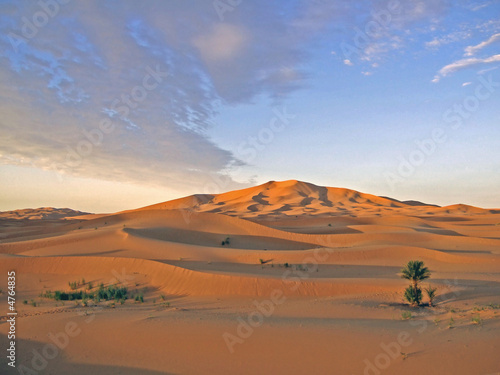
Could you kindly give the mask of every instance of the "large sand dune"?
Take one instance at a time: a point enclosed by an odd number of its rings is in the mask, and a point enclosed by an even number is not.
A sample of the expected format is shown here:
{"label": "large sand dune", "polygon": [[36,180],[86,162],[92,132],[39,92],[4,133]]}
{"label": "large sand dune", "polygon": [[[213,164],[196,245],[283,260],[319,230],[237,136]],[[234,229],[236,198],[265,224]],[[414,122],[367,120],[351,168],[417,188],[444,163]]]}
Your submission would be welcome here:
{"label": "large sand dune", "polygon": [[[103,215],[83,215],[71,210],[35,209],[0,214],[0,269],[3,275],[13,268],[17,272],[19,364],[33,369],[34,350],[42,351],[51,342],[48,333],[64,332],[65,323],[75,322],[81,330],[40,373],[209,374],[306,374],[398,374],[402,373],[455,374],[490,374],[500,371],[496,353],[500,343],[500,210],[484,209],[463,205],[441,207],[414,201],[403,202],[340,188],[327,188],[293,180],[268,183],[248,189],[213,195],[197,195],[125,212]],[[72,301],[58,302],[39,296],[47,290],[69,290],[68,282],[85,279],[88,286],[123,284],[132,294],[145,296],[144,304],[128,299],[123,305],[104,302],[84,307]],[[433,273],[429,282],[438,287],[437,306],[413,309],[403,303],[402,292],[408,283],[398,275],[402,266],[410,259],[424,260]],[[0,334],[4,343],[8,328],[5,315],[0,322]],[[385,366],[384,348],[388,345],[396,351]],[[397,342],[401,332],[409,333],[408,346]],[[6,286],[2,285],[1,303],[6,307]],[[402,320],[402,312],[412,311],[412,320]],[[242,323],[253,317],[255,327]],[[228,345],[228,333],[238,339]],[[269,313],[258,315],[264,305]],[[5,369],[5,357],[0,364]]]}

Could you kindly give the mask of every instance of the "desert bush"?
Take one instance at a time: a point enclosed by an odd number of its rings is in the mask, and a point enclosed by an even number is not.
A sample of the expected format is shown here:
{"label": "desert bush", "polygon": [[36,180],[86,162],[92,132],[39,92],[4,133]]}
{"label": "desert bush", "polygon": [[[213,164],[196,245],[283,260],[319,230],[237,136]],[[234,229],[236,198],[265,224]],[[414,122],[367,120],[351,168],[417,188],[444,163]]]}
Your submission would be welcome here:
{"label": "desert bush", "polygon": [[404,296],[407,301],[413,306],[417,306],[421,303],[422,297],[422,291],[418,286],[419,282],[426,279],[430,277],[430,272],[428,268],[424,266],[424,262],[411,260],[405,266],[401,271],[401,277],[410,281],[411,285],[405,289]]}
{"label": "desert bush", "polygon": [[51,291],[47,291],[41,294],[42,297],[47,298],[53,299],[57,301],[65,301],[82,300],[86,303],[88,303],[88,300],[94,300],[95,302],[99,302],[102,300],[114,300],[118,301],[122,299],[128,299],[128,292],[127,288],[123,287],[117,287],[116,285],[112,285],[105,288],[103,284],[101,284],[96,292],[88,291],[83,291],[81,290],[68,292],[57,290],[53,292]]}
{"label": "desert bush", "polygon": [[424,289],[429,299],[429,306],[433,306],[433,302],[436,297],[436,294],[437,288],[430,285],[428,287]]}
{"label": "desert bush", "polygon": [[401,314],[402,321],[403,320],[408,320],[412,318],[412,313],[408,311],[403,311]]}
{"label": "desert bush", "polygon": [[482,322],[482,320],[479,314],[475,316],[473,316],[471,320],[473,324],[481,324]]}
{"label": "desert bush", "polygon": [[404,295],[405,299],[413,306],[417,306],[421,303],[422,297],[422,293],[421,289],[417,287],[416,289],[412,286],[408,286],[405,290]]}

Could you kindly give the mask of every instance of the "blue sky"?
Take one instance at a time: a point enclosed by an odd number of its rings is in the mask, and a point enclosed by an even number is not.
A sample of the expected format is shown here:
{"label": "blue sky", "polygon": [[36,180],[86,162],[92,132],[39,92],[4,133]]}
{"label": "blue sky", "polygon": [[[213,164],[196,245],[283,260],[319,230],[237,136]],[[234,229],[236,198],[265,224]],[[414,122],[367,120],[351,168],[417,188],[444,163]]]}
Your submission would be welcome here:
{"label": "blue sky", "polygon": [[258,0],[114,1],[41,0],[33,1],[0,1],[0,131],[0,210],[46,206],[66,207],[97,212],[128,209],[196,193],[215,193],[250,186],[270,180],[298,179],[322,185],[344,187],[400,199],[415,199],[443,205],[458,203],[500,208],[500,105],[500,1],[419,1],[411,0],[357,1],[296,0],[271,2]]}

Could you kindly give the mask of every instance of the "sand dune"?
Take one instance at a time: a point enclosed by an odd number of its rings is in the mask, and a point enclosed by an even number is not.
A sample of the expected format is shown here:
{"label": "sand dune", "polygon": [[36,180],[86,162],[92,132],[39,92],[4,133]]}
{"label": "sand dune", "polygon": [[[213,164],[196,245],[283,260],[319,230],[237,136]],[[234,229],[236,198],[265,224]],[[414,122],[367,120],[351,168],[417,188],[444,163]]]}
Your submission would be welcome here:
{"label": "sand dune", "polygon": [[258,186],[221,194],[200,194],[187,197],[142,208],[142,210],[164,210],[179,209],[200,212],[222,213],[228,215],[259,220],[267,220],[298,217],[306,217],[326,215],[331,216],[367,216],[384,213],[404,213],[409,209],[414,215],[419,214],[433,215],[438,214],[497,214],[497,210],[488,210],[460,204],[445,207],[414,201],[408,201],[402,202],[395,199],[367,194],[344,188],[323,187],[308,183],[294,180],[280,182],[272,181]]}
{"label": "sand dune", "polygon": [[89,213],[78,211],[73,210],[68,208],[63,208],[41,207],[43,208],[31,209],[23,209],[12,211],[8,211],[0,212],[0,220],[4,219],[27,220],[38,220],[42,219],[49,220],[55,220],[67,218],[73,218],[79,216],[88,215]]}
{"label": "sand dune", "polygon": [[[402,330],[411,332],[413,344],[399,351],[384,374],[416,373],[426,366],[426,373],[487,374],[499,370],[494,349],[500,344],[498,310],[500,290],[500,210],[478,208],[460,204],[444,207],[413,201],[399,201],[340,188],[328,188],[293,180],[276,182],[222,194],[200,194],[134,210],[98,215],[46,208],[0,214],[0,273],[15,269],[18,276],[19,339],[26,345],[19,362],[29,366],[34,355],[30,348],[41,348],[48,343],[47,333],[60,330],[69,321],[77,321],[83,331],[58,359],[46,364],[52,373],[164,373],[169,374],[228,373],[301,374],[310,370],[317,374],[364,373],[367,359],[373,361],[382,349],[380,343],[394,341]],[[46,290],[68,290],[68,282],[85,279],[85,287],[94,288],[100,283],[125,285],[134,295],[144,294],[145,303],[128,300],[122,305],[109,302],[83,307],[73,301],[63,304],[39,296]],[[402,292],[407,285],[398,272],[409,259],[423,260],[430,268],[439,296],[436,308],[412,309],[403,303]],[[223,338],[226,332],[235,333],[244,318],[255,312],[258,305],[278,295],[282,298],[251,336],[236,345],[238,351],[232,356]],[[188,359],[199,341],[204,345],[198,362]],[[263,370],[255,361],[267,357],[263,349],[275,352]],[[6,316],[0,318],[0,337],[4,338],[7,332]],[[409,322],[401,320],[402,312],[410,310],[414,316]],[[436,352],[456,359],[442,364]],[[125,348],[119,346],[122,341],[134,342]],[[6,303],[6,293],[1,293],[0,303]],[[471,360],[471,356],[480,356],[480,364]],[[474,347],[463,349],[473,339]],[[472,323],[480,315],[481,325]],[[424,334],[417,329],[425,324]]]}

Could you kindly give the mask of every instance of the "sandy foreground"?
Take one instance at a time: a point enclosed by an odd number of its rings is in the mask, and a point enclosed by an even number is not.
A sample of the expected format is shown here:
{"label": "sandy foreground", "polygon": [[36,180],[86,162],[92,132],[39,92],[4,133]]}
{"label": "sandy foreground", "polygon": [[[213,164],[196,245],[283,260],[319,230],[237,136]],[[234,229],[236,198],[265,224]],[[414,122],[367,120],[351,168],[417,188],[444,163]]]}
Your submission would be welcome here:
{"label": "sandy foreground", "polygon": [[[439,207],[417,202],[402,202],[343,189],[325,188],[296,181],[272,182],[253,188],[217,195],[199,195],[117,214],[76,216],[53,209],[0,215],[0,374],[222,374],[500,374],[500,211],[461,205]],[[400,278],[399,272],[407,260],[423,260],[433,275],[422,284],[439,287],[434,307],[411,308],[403,302],[402,293],[408,282]],[[84,279],[81,290],[116,284],[128,287],[129,294],[143,296],[144,303],[131,298],[122,303],[57,301],[39,296],[49,290],[70,291],[68,283]],[[16,271],[16,369],[8,366],[9,333],[7,272]]]}

